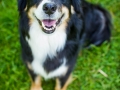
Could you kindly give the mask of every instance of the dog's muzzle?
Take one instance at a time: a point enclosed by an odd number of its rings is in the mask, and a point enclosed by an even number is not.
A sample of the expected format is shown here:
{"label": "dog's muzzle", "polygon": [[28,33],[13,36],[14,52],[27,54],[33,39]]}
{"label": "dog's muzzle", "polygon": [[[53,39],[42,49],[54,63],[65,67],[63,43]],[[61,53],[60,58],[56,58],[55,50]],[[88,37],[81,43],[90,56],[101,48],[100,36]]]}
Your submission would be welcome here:
{"label": "dog's muzzle", "polygon": [[[56,26],[60,23],[62,18],[63,18],[64,14],[62,15],[61,15],[59,19],[46,19],[40,20],[35,16],[42,27],[44,29],[42,29],[45,33],[50,34],[54,32],[56,28]],[[52,3],[46,3],[42,6],[44,7],[42,8],[45,14],[50,18],[50,16],[51,16],[56,12],[57,8],[56,4]]]}

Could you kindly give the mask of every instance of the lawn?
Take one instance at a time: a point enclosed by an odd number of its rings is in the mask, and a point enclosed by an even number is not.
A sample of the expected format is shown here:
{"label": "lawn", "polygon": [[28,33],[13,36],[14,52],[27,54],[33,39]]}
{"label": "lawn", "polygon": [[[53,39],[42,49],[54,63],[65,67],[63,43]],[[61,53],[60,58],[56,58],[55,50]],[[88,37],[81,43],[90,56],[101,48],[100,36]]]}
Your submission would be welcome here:
{"label": "lawn", "polygon": [[[73,75],[75,79],[71,85],[69,86],[68,90],[120,90],[120,11],[120,0],[88,0],[91,2],[100,4],[105,8],[109,10],[112,16],[112,21],[113,25],[111,41],[110,43],[106,43],[106,41],[102,46],[98,47],[95,47],[95,45],[92,49],[88,50],[86,49],[82,51],[79,55],[77,62],[77,64],[73,73]],[[0,0],[0,90],[29,90],[30,84],[30,79],[26,69],[21,59],[20,46],[19,39],[18,24],[18,20],[19,16],[17,10],[17,0]],[[54,80],[49,80],[47,81],[43,81],[43,86],[44,90],[53,90],[54,86]]]}

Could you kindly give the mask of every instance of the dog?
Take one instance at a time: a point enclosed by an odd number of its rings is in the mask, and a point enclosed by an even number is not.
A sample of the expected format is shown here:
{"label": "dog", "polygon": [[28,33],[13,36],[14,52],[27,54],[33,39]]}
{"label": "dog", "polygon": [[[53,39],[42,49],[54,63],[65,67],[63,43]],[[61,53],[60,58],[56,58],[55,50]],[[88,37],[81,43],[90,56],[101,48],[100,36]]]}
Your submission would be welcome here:
{"label": "dog", "polygon": [[104,41],[110,41],[111,31],[111,18],[109,12],[105,10],[105,9],[98,5],[92,4],[84,0],[18,0],[18,9],[20,17],[19,22],[19,26],[20,40],[22,51],[22,57],[25,64],[28,70],[32,80],[32,84],[30,90],[42,90],[41,81],[42,78],[47,79],[52,79],[52,78],[56,80],[56,83],[55,90],[67,90],[67,87],[71,81],[72,76],[71,74],[74,68],[77,58],[78,54],[80,50],[86,48],[90,48],[91,44],[93,44],[97,46],[101,45]]}

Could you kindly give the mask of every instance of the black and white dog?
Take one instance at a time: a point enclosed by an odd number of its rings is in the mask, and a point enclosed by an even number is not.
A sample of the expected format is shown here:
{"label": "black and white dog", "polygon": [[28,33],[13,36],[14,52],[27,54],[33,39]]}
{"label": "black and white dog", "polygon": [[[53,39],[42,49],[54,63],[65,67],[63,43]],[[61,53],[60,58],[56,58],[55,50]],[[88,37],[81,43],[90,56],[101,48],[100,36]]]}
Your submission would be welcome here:
{"label": "black and white dog", "polygon": [[89,3],[84,0],[18,0],[18,8],[20,16],[19,25],[20,35],[20,39],[22,50],[22,56],[25,64],[29,72],[32,79],[32,83],[31,90],[42,90],[41,83],[41,78],[48,79],[54,78],[56,79],[56,83],[55,90],[66,90],[69,83],[70,83],[71,79],[71,73],[74,67],[76,62],[77,56],[81,47],[89,47],[90,44],[98,45],[102,44],[105,40],[109,41],[110,39],[111,32],[110,31],[111,24],[110,17],[109,13],[104,9],[97,5],[94,5]]}

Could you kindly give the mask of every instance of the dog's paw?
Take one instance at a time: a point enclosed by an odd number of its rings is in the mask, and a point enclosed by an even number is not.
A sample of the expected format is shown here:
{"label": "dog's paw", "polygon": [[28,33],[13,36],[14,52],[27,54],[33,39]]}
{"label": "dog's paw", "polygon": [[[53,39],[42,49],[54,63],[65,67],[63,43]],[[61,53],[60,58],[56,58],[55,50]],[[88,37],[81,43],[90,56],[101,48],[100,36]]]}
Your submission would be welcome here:
{"label": "dog's paw", "polygon": [[31,87],[31,89],[29,90],[44,90],[42,88],[36,87]]}

